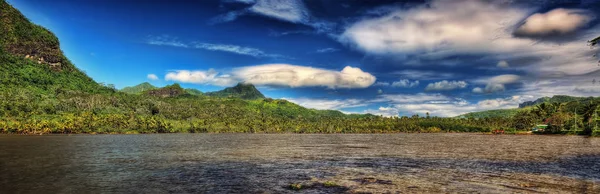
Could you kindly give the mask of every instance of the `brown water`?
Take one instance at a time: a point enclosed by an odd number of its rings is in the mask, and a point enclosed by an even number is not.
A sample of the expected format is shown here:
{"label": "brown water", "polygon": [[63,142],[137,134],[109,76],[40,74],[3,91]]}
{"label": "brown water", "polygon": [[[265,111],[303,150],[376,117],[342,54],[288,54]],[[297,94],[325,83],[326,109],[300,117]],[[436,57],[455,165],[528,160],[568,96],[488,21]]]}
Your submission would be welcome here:
{"label": "brown water", "polygon": [[[600,193],[600,138],[588,138],[576,136],[531,136],[459,134],[310,134],[154,134],[150,135],[74,135],[22,136],[6,135],[0,136],[0,193],[233,193],[277,193],[298,192],[302,193],[379,192],[481,192],[488,193],[539,192],[562,193]],[[303,188],[299,192],[289,189],[291,183],[303,184]]]}

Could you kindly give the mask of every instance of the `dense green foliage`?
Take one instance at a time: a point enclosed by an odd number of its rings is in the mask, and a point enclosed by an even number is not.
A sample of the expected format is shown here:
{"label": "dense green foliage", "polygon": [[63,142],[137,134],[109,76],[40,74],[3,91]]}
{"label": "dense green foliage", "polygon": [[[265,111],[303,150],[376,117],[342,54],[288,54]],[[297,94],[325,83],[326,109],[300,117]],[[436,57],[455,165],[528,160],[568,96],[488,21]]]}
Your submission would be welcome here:
{"label": "dense green foliage", "polygon": [[205,95],[217,97],[238,97],[244,99],[255,99],[264,98],[266,97],[251,84],[238,83],[236,86],[227,88],[223,90],[215,92],[209,92],[205,93]]}
{"label": "dense green foliage", "polygon": [[564,133],[573,131],[584,134],[600,134],[596,129],[598,101],[591,99],[585,103],[578,101],[551,104],[543,103],[538,107],[516,112],[514,117],[502,115],[514,113],[489,113],[489,117],[467,118],[463,119],[455,118],[422,117],[415,115],[411,117],[389,118],[372,115],[344,114],[339,111],[308,109],[286,101],[266,98],[252,84],[241,84],[215,92],[209,92],[204,95],[199,90],[183,89],[177,83],[160,89],[146,83],[129,88],[124,88],[122,92],[95,82],[78,69],[66,59],[60,50],[57,38],[49,31],[39,26],[32,24],[22,15],[3,0],[0,0],[0,43],[0,133],[145,133],[196,132],[242,132],[253,133],[257,132],[274,133],[288,132],[299,133],[375,133],[400,132],[488,132],[499,129],[511,131],[518,130],[528,130],[537,123],[544,122],[550,125],[549,132]]}
{"label": "dense green foliage", "polygon": [[195,89],[187,88],[185,89],[184,89],[186,93],[191,95],[195,95],[200,96],[198,95],[203,95],[204,93],[199,90]]}
{"label": "dense green foliage", "polygon": [[574,101],[578,101],[584,103],[588,102],[595,99],[592,97],[577,97],[562,95],[556,95],[552,97],[543,97],[538,99],[534,101],[529,101],[519,104],[519,108],[522,108],[530,106],[538,105],[544,103],[562,103]]}
{"label": "dense green foliage", "polygon": [[135,86],[127,87],[122,88],[120,91],[125,93],[132,94],[141,94],[145,92],[150,90],[157,89],[157,87],[150,84],[151,83],[145,82]]}
{"label": "dense green foliage", "polygon": [[459,116],[457,117],[461,118],[487,118],[500,117],[507,118],[512,117],[518,114],[523,109],[515,108],[513,109],[505,109],[491,110],[476,112],[467,113]]}

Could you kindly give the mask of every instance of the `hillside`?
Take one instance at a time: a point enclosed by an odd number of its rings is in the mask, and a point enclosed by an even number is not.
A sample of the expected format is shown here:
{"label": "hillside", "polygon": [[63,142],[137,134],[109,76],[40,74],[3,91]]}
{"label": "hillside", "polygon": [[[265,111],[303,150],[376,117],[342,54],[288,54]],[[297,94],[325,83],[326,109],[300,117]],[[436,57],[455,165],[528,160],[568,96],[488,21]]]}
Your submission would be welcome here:
{"label": "hillside", "polygon": [[514,109],[505,109],[491,110],[476,112],[467,113],[456,117],[460,118],[487,118],[502,117],[507,118],[512,117],[518,113],[522,109],[516,108]]}
{"label": "hillside", "polygon": [[[117,92],[113,89],[97,83],[77,68],[63,55],[57,38],[50,31],[31,23],[20,13],[3,0],[0,0],[0,59],[0,133],[36,134],[49,133],[141,133],[208,132],[213,133],[232,132],[255,133],[377,133],[402,132],[488,132],[494,129],[511,129],[518,125],[520,130],[528,128],[534,123],[552,118],[552,122],[577,120],[588,122],[599,104],[576,104],[572,106],[543,106],[549,108],[535,117],[526,115],[527,122],[516,122],[511,118],[480,119],[476,120],[432,117],[426,118],[416,117],[389,118],[371,115],[346,115],[339,111],[309,109],[287,101],[267,98],[251,84],[240,83],[233,87],[203,95],[198,90],[184,89],[176,83],[159,89],[147,84],[128,89],[124,92]],[[584,114],[569,117],[567,107],[577,107],[576,114]]]}
{"label": "hillside", "polygon": [[574,101],[585,102],[590,102],[588,101],[595,99],[592,97],[577,97],[562,95],[556,95],[552,97],[543,97],[538,99],[534,101],[529,101],[519,104],[519,108],[525,108],[523,107],[538,105],[544,103],[561,103]]}
{"label": "hillside", "polygon": [[258,99],[265,98],[265,97],[261,92],[256,89],[254,85],[250,84],[243,83],[239,83],[235,86],[226,88],[220,91],[212,92],[208,92],[204,94],[208,96],[221,97],[238,97],[244,99]]}
{"label": "hillside", "polygon": [[33,24],[17,10],[11,6],[4,0],[0,0],[0,66],[0,87],[5,88],[12,88],[10,90],[23,89],[30,91],[34,90],[38,92],[49,93],[67,90],[75,90],[95,93],[112,92],[109,88],[103,86],[97,83],[73,65],[64,55],[60,49],[60,45],[56,36],[48,30],[40,26]]}
{"label": "hillside", "polygon": [[135,86],[125,87],[120,90],[122,92],[130,94],[141,94],[149,90],[157,89],[157,87],[150,84],[151,83],[145,82]]}

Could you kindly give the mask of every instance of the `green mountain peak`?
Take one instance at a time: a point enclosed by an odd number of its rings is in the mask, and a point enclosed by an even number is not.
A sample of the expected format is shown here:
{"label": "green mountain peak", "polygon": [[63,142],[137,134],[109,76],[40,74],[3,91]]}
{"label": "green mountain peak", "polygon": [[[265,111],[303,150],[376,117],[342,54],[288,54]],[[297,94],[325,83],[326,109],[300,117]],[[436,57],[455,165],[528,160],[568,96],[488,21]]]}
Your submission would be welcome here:
{"label": "green mountain peak", "polygon": [[214,92],[208,92],[205,94],[209,96],[222,97],[235,97],[245,99],[256,99],[265,98],[265,97],[253,84],[249,83],[244,83],[240,82],[235,86],[226,88],[222,90]]}

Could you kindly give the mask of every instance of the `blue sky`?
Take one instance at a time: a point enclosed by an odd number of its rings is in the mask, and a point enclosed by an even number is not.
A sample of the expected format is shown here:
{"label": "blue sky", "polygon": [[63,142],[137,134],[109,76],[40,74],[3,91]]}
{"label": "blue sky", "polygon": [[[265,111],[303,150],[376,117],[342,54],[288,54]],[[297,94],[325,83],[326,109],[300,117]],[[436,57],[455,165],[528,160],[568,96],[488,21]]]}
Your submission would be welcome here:
{"label": "blue sky", "polygon": [[35,23],[50,29],[59,37],[63,51],[77,66],[98,82],[113,84],[118,88],[135,85],[146,81],[158,86],[176,83],[203,91],[213,91],[242,82],[254,83],[268,97],[283,98],[310,108],[340,110],[347,113],[370,113],[387,116],[421,114],[429,113],[436,116],[455,116],[466,112],[515,107],[521,102],[559,94],[582,96],[597,96],[600,92],[600,80],[597,50],[588,48],[586,41],[600,35],[600,26],[597,19],[600,8],[599,1],[424,1],[260,0],[184,1],[93,0],[85,1],[49,0],[8,0],[11,4],[20,10]]}

